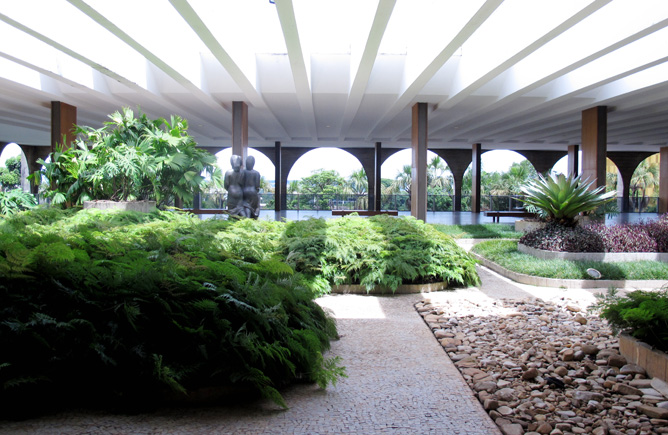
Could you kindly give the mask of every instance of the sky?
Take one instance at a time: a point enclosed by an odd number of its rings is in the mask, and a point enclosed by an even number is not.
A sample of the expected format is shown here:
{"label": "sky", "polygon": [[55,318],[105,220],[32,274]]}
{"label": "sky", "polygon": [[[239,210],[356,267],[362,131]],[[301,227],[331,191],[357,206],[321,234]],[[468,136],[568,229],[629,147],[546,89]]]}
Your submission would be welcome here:
{"label": "sky", "polygon": [[[347,152],[337,148],[319,148],[304,155],[296,162],[288,176],[288,180],[299,180],[312,174],[313,170],[317,169],[336,170],[343,178],[348,178],[352,172],[361,169],[361,163],[353,156]],[[483,153],[481,158],[483,170],[487,172],[505,172],[512,164],[521,162],[525,158],[514,151],[502,150],[496,150]],[[411,149],[405,149],[394,154],[385,161],[381,169],[381,178],[395,178],[404,165],[411,165]],[[255,169],[267,180],[274,180],[274,166],[266,156],[253,148],[249,148],[248,155],[253,155],[256,160]],[[14,144],[9,144],[0,155],[0,166],[4,166],[7,158],[20,154],[20,148]],[[219,165],[224,171],[230,168],[229,160],[231,155],[231,148],[227,148],[217,154]],[[555,165],[554,170],[558,172],[565,173],[567,169],[567,159],[563,158]],[[432,152],[428,151],[428,161],[437,155]]]}
{"label": "sky", "polygon": [[[351,173],[362,168],[361,163],[353,156],[347,152],[337,148],[320,148],[307,153],[296,162],[288,176],[288,180],[299,180],[312,174],[313,170],[319,169],[334,170],[347,179]],[[484,172],[505,172],[514,163],[518,163],[526,159],[514,151],[502,150],[494,150],[482,154],[481,160]],[[411,149],[405,149],[394,154],[385,161],[381,168],[381,178],[395,178],[404,165],[411,165]],[[255,169],[268,180],[274,180],[274,167],[270,160],[260,152],[250,148],[249,155],[253,155],[256,160]],[[229,161],[231,154],[231,149],[227,148],[217,154],[219,166],[225,171],[231,167]],[[567,164],[566,158],[561,160],[554,168],[560,172],[566,172]],[[437,155],[432,152],[428,151],[428,161]]]}

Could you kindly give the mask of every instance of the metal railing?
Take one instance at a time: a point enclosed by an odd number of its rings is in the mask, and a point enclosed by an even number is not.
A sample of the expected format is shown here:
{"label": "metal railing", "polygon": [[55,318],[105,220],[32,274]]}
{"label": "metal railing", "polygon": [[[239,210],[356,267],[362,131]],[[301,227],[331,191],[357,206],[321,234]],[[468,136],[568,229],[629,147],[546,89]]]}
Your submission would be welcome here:
{"label": "metal railing", "polygon": [[[286,210],[368,210],[368,196],[364,194],[304,194],[296,193],[286,195]],[[504,211],[519,210],[524,207],[519,195],[483,195],[481,199],[481,211]],[[381,210],[410,211],[410,196],[406,194],[381,195]],[[646,213],[656,213],[658,209],[658,197],[631,197],[629,201],[629,212]],[[427,198],[427,210],[432,212],[447,211],[454,211],[454,195],[445,195],[429,194]],[[201,197],[201,209],[227,209],[226,195],[218,193],[214,194],[204,193]],[[273,209],[275,204],[275,198],[273,193],[260,193],[260,199],[263,209]],[[461,211],[471,211],[471,195],[463,195],[461,199]],[[622,211],[622,198],[617,198],[617,210]]]}

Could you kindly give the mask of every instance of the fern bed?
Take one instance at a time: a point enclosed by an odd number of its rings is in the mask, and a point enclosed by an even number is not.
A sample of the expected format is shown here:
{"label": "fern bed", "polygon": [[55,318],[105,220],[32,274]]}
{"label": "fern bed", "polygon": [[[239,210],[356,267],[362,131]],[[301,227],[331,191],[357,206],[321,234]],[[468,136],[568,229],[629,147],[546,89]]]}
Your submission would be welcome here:
{"label": "fern bed", "polygon": [[414,219],[360,218],[292,222],[201,220],[187,214],[159,211],[148,213],[90,210],[78,211],[37,208],[0,221],[0,347],[0,410],[7,415],[48,407],[100,402],[133,405],[159,402],[166,397],[187,397],[189,392],[210,387],[251,389],[285,407],[279,388],[296,381],[312,381],[323,387],[346,375],[337,358],[324,358],[330,339],[337,336],[335,324],[314,301],[335,283],[358,282],[370,286],[447,280],[456,285],[477,284],[473,258],[457,247],[451,238]]}
{"label": "fern bed", "polygon": [[336,360],[324,360],[323,353],[336,333],[335,324],[313,300],[314,294],[307,280],[282,261],[278,253],[281,224],[260,222],[201,221],[186,215],[164,212],[142,214],[129,212],[63,211],[45,209],[22,213],[0,223],[0,345],[3,350],[0,358],[1,410],[8,415],[77,397],[89,402],[110,401],[128,405],[155,402],[166,396],[182,396],[201,387],[239,386],[255,390],[285,407],[279,388],[296,380],[311,380],[324,386],[343,373]]}

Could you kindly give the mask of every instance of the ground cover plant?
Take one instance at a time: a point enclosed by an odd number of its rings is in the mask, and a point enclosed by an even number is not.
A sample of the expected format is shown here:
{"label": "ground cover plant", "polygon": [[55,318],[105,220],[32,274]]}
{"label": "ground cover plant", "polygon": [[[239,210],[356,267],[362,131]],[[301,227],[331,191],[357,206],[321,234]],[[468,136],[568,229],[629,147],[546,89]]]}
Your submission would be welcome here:
{"label": "ground cover plant", "polygon": [[619,280],[664,280],[668,275],[668,263],[653,261],[619,262],[614,263],[589,261],[545,260],[537,258],[531,255],[522,253],[517,250],[517,241],[507,240],[493,240],[479,243],[472,248],[473,252],[509,270],[519,273],[542,277],[560,279],[594,279],[587,273],[587,269],[592,268],[601,272],[602,279]]}
{"label": "ground cover plant", "polygon": [[567,252],[668,252],[668,214],[661,216],[658,220],[631,224],[623,224],[607,226],[603,224],[596,224],[569,228],[553,223],[547,225],[543,228],[528,233],[520,238],[520,243],[538,249]]}
{"label": "ground cover plant", "polygon": [[454,238],[471,238],[475,239],[486,238],[498,238],[519,239],[524,233],[514,231],[514,226],[510,224],[476,224],[454,225],[432,224],[435,229]]}
{"label": "ground cover plant", "polygon": [[58,210],[52,208],[31,210],[0,221],[0,410],[8,415],[78,398],[83,405],[103,399],[116,403],[149,403],[171,394],[180,397],[201,387],[240,386],[250,388],[285,406],[277,388],[296,380],[316,381],[323,387],[344,373],[336,360],[322,358],[336,332],[334,323],[314,301],[309,281],[282,261],[279,250],[280,233],[285,224],[278,222],[199,220],[188,215],[166,212],[147,213]]}
{"label": "ground cover plant", "polygon": [[664,289],[660,291],[635,291],[621,297],[614,289],[604,296],[598,295],[598,302],[591,308],[599,312],[601,317],[606,318],[614,333],[626,332],[639,340],[649,344],[664,352],[668,352],[668,290]]}
{"label": "ground cover plant", "polygon": [[394,290],[401,284],[428,283],[445,281],[453,285],[466,286],[479,284],[479,279],[475,270],[475,260],[457,245],[452,238],[438,231],[433,227],[411,217],[397,218],[382,215],[369,218],[351,216],[332,220],[313,219],[288,223],[285,234],[286,259],[298,271],[317,279],[324,279],[330,284],[361,284],[370,289],[379,286]]}

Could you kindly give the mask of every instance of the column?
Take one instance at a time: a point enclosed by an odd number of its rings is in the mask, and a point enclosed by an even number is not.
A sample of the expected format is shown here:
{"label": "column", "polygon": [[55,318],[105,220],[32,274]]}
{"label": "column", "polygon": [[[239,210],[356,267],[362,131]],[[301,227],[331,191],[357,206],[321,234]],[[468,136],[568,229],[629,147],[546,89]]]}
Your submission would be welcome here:
{"label": "column", "polygon": [[659,214],[668,213],[668,147],[661,147],[660,150],[660,160],[659,175],[660,179],[659,184]]}
{"label": "column", "polygon": [[427,136],[428,131],[427,118],[427,103],[416,103],[412,109],[412,173],[411,196],[411,215],[417,219],[426,220],[427,201]]}
{"label": "column", "polygon": [[280,212],[282,209],[281,205],[285,202],[285,192],[286,190],[281,176],[282,172],[281,164],[282,156],[282,150],[280,141],[275,141],[275,156],[274,160],[275,170],[275,185],[274,190],[275,212]]}
{"label": "column", "polygon": [[607,106],[598,106],[582,111],[582,178],[590,182],[594,181],[593,188],[606,185],[606,162],[607,140]]}
{"label": "column", "polygon": [[232,114],[233,118],[232,123],[232,155],[241,155],[244,167],[247,155],[248,143],[248,105],[244,102],[234,100]]}
{"label": "column", "polygon": [[471,165],[472,173],[471,207],[471,213],[480,213],[481,209],[481,143],[472,144],[472,161]]}
{"label": "column", "polygon": [[[56,146],[60,144],[69,147],[76,137],[74,130],[77,120],[77,107],[58,101],[51,101],[51,151],[55,150]],[[65,137],[65,144],[63,144],[63,140]]]}
{"label": "column", "polygon": [[382,163],[381,150],[381,142],[376,142],[374,149],[374,174],[373,174],[375,182],[374,181],[373,202],[373,208],[370,207],[371,210],[380,211],[382,207],[381,201],[382,197],[382,191],[381,168]]}
{"label": "column", "polygon": [[568,145],[568,175],[573,176],[577,176],[579,172],[579,145]]}

